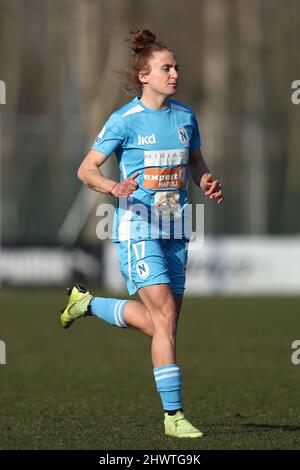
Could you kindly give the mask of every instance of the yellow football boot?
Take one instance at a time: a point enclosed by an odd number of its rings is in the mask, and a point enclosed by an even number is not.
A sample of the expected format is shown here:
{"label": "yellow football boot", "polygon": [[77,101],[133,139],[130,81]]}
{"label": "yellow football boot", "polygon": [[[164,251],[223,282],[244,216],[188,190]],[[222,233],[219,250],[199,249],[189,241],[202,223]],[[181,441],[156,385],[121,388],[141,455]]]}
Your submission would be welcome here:
{"label": "yellow football boot", "polygon": [[87,313],[88,306],[90,302],[93,297],[87,290],[87,289],[79,284],[74,284],[73,288],[67,288],[67,295],[69,295],[69,301],[66,307],[62,310],[62,314],[60,316],[60,320],[62,328],[69,328],[74,321],[80,317],[84,317]]}
{"label": "yellow football boot", "polygon": [[169,415],[165,413],[164,423],[165,427],[165,435],[181,438],[199,438],[203,436],[203,433],[196,428],[186,419],[182,411],[177,411],[176,415]]}

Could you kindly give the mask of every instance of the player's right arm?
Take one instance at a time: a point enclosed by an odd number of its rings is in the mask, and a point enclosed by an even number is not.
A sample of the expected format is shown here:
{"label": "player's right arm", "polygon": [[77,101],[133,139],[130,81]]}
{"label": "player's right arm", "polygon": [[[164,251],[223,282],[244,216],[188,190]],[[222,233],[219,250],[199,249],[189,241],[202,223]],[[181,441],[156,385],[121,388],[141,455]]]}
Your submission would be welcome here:
{"label": "player's right arm", "polygon": [[138,184],[135,180],[138,174],[137,172],[121,182],[117,182],[104,176],[100,169],[101,165],[107,160],[108,156],[96,150],[92,149],[86,156],[79,167],[77,174],[78,178],[87,186],[91,189],[106,194],[111,194],[117,197],[131,195],[138,186]]}

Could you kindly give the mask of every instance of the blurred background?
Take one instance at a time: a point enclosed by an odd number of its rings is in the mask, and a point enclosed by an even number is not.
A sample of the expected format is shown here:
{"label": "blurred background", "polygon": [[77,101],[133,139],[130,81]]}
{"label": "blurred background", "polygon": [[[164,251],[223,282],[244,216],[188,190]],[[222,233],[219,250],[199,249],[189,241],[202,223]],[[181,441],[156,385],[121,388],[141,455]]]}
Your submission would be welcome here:
{"label": "blurred background", "polygon": [[[205,243],[203,250],[191,250],[187,286],[192,294],[193,288],[207,292],[274,291],[298,293],[300,285],[299,150],[300,106],[292,103],[292,82],[300,78],[299,52],[300,36],[300,3],[296,0],[138,0],[0,0],[0,80],[6,84],[5,104],[0,105],[1,135],[1,285],[36,284],[62,284],[72,279],[84,281],[93,279],[119,289],[122,281],[116,282],[116,263],[111,242],[101,242],[96,235],[96,206],[111,199],[82,187],[76,176],[77,169],[109,115],[134,97],[125,92],[118,72],[126,70],[130,57],[129,43],[124,42],[130,30],[149,28],[161,40],[175,49],[180,66],[181,82],[176,98],[192,107],[197,115],[202,138],[202,151],[213,174],[222,181],[226,200],[220,208],[210,200],[205,201]],[[106,163],[105,174],[117,178],[116,159],[112,158]],[[190,190],[192,202],[204,203],[203,195],[191,183]]]}
{"label": "blurred background", "polygon": [[[300,79],[299,51],[300,41],[300,0],[0,0],[0,158],[1,162],[0,325],[0,449],[175,449],[251,449],[299,449],[299,355],[292,361],[293,346],[299,333],[300,251],[299,183],[300,157],[300,92],[292,102],[292,83]],[[59,327],[59,312],[66,302],[65,289],[73,279],[86,284],[94,295],[127,297],[111,241],[100,241],[95,234],[99,221],[96,211],[100,203],[114,201],[85,188],[76,177],[77,169],[110,114],[133,98],[124,91],[119,72],[126,70],[131,55],[126,39],[130,30],[151,29],[158,38],[175,49],[182,79],[176,98],[195,109],[202,137],[202,152],[213,174],[223,183],[225,198],[221,207],[206,199],[191,182],[190,192],[193,203],[205,203],[204,218],[205,241],[191,247],[187,272],[187,285],[178,337],[178,358],[183,370],[185,411],[206,434],[202,442],[173,442],[162,435],[161,409],[153,380],[149,339],[129,329],[125,332],[92,318],[80,320],[67,332]],[[114,178],[119,177],[114,156],[107,161],[104,173]]]}

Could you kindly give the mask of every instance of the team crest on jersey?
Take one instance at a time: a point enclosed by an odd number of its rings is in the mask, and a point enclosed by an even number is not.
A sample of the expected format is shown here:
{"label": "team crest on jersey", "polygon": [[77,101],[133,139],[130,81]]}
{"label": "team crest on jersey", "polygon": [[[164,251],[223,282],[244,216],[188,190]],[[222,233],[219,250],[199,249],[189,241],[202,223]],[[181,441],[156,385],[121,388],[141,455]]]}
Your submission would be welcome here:
{"label": "team crest on jersey", "polygon": [[136,269],[138,274],[141,279],[145,279],[149,277],[150,271],[148,264],[144,261],[143,260],[139,260],[136,264]]}
{"label": "team crest on jersey", "polygon": [[100,143],[102,139],[106,129],[105,126],[104,126],[101,131],[98,135],[96,139],[96,143]]}
{"label": "team crest on jersey", "polygon": [[178,131],[178,134],[179,138],[183,145],[188,146],[189,144],[189,138],[187,133],[184,127],[180,127]]}

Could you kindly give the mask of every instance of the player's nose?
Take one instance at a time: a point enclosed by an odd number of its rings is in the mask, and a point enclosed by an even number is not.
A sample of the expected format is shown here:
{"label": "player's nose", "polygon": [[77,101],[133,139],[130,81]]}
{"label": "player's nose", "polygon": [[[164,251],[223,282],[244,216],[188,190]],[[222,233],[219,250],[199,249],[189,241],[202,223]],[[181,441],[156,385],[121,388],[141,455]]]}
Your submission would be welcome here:
{"label": "player's nose", "polygon": [[178,78],[178,72],[175,68],[171,68],[170,71],[171,78],[174,80],[177,80]]}

